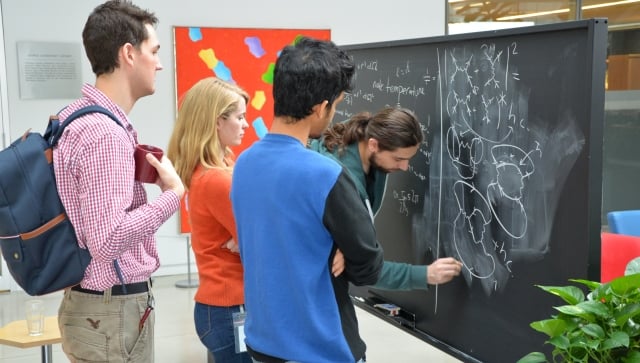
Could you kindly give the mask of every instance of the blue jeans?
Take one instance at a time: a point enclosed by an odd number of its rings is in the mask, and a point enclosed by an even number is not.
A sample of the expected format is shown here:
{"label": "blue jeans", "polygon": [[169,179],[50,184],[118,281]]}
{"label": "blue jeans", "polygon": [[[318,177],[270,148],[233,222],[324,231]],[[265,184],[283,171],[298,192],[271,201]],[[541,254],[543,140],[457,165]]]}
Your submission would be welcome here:
{"label": "blue jeans", "polygon": [[235,340],[232,314],[240,311],[239,306],[221,307],[207,305],[196,302],[194,310],[194,319],[197,334],[202,342],[213,355],[216,363],[252,363],[250,356],[247,352],[235,353]]}

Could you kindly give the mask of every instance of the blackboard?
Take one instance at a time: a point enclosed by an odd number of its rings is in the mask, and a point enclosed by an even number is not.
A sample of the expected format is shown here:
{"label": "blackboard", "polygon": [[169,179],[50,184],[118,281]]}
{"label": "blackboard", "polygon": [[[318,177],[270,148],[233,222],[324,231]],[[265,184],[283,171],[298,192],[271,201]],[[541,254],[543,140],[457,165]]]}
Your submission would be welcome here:
{"label": "blackboard", "polygon": [[599,279],[604,93],[607,21],[602,18],[563,23],[470,34],[344,46],[356,63],[356,87],[337,108],[336,119],[345,119],[360,111],[374,112],[386,105],[398,105],[413,110],[422,122],[425,139],[407,171],[389,175],[382,206],[374,219],[380,243],[384,246],[385,260],[425,264],[440,256],[454,256],[464,262],[463,275],[452,282],[422,291],[399,292],[352,286],[351,292],[357,304],[378,315],[373,303],[390,302],[402,307],[400,316],[382,318],[465,361],[492,362],[514,362],[531,351],[549,351],[544,345],[545,336],[529,327],[532,321],[548,318],[562,301],[533,285],[567,285],[570,278]]}

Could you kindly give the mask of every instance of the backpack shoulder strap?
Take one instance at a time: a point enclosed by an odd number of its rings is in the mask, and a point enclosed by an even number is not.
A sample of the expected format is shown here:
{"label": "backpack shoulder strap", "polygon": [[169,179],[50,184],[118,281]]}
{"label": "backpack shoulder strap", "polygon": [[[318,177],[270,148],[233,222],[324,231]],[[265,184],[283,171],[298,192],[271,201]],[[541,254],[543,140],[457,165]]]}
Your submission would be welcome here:
{"label": "backpack shoulder strap", "polygon": [[[68,125],[76,119],[90,113],[99,113],[103,114],[107,116],[113,120],[119,125],[124,128],[124,127],[120,121],[115,115],[105,108],[101,106],[97,105],[92,105],[81,108],[75,111],[65,119],[65,122],[60,125],[60,124],[56,127],[54,132],[51,136],[50,144],[52,147],[56,145],[64,130]],[[59,122],[58,120],[55,121]]]}

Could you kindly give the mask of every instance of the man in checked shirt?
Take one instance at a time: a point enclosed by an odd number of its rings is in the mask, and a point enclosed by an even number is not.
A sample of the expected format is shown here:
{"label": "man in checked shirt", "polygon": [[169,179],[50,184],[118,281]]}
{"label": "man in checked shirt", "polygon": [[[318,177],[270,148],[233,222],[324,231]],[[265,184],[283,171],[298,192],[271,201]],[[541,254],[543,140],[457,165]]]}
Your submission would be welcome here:
{"label": "man in checked shirt", "polygon": [[65,131],[54,151],[55,174],[60,197],[76,233],[80,244],[87,247],[92,257],[81,284],[66,290],[59,309],[59,322],[63,349],[70,361],[133,362],[153,362],[154,313],[149,278],[160,265],[154,232],[178,210],[184,188],[172,164],[166,156],[159,161],[149,154],[146,159],[158,170],[157,184],[163,192],[153,201],[148,201],[143,185],[134,179],[134,151],[137,143],[137,134],[127,116],[138,99],[154,93],[155,73],[162,69],[158,55],[159,45],[155,27],[157,19],[153,13],[135,6],[127,0],[110,0],[95,8],[88,18],[82,34],[84,47],[96,77],[95,85],[84,84],[81,97],[59,113],[63,122],[73,111],[88,105],[100,105],[119,118],[120,125],[101,113],[89,114],[75,120]]}

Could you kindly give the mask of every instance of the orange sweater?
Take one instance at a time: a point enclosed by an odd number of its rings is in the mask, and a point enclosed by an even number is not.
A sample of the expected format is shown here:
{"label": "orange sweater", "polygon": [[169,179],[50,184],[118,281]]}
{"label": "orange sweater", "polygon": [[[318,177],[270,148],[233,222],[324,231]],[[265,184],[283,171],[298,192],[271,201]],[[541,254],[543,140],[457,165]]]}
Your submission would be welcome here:
{"label": "orange sweater", "polygon": [[194,172],[188,194],[188,207],[191,225],[191,235],[192,245],[198,269],[199,279],[199,286],[195,296],[195,301],[204,304],[216,306],[229,306],[244,304],[243,285],[243,270],[239,255],[222,246],[232,237],[237,242],[237,233],[229,196],[231,185],[231,172],[216,168],[209,169],[199,166]]}

